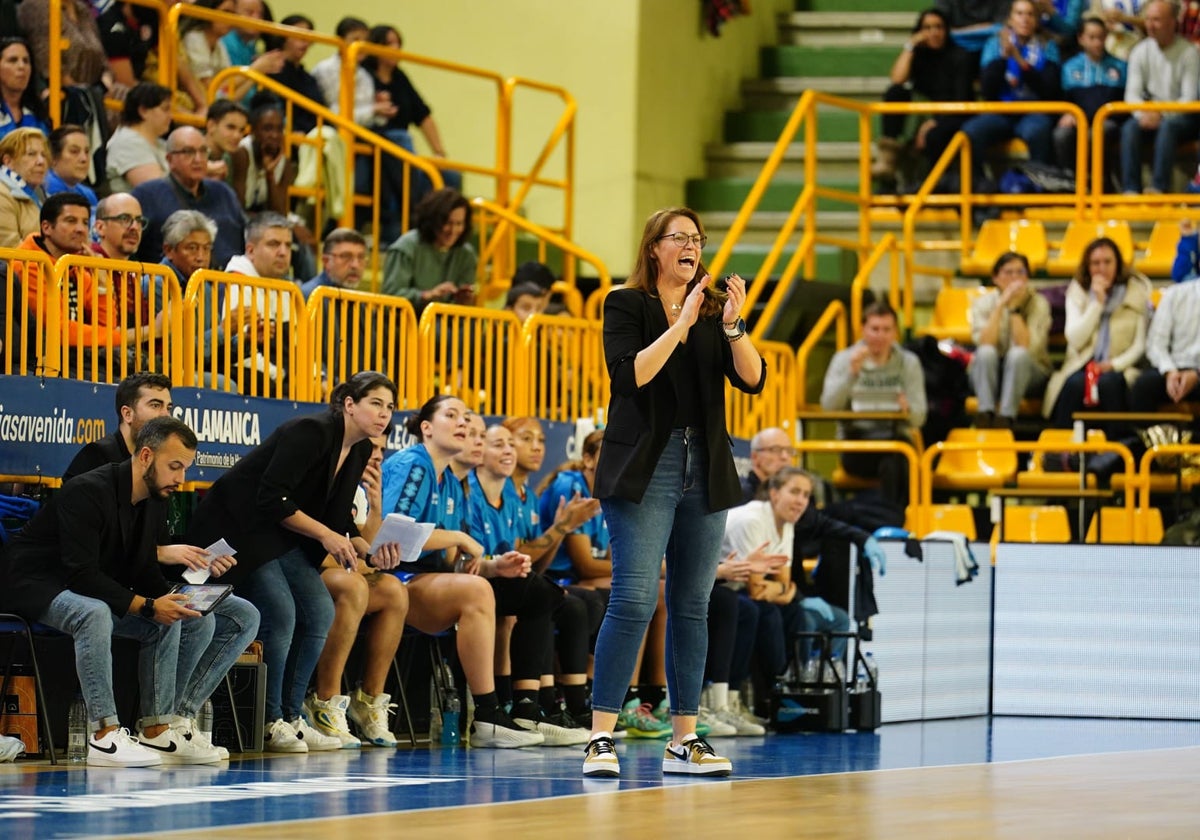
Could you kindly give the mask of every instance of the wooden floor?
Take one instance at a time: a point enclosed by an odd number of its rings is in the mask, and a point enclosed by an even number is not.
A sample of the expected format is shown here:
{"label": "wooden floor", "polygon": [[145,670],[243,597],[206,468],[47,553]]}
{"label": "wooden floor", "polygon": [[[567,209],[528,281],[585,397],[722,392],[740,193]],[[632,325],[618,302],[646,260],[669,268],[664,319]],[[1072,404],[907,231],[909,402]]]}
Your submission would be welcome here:
{"label": "wooden floor", "polygon": [[220,766],[113,770],[24,762],[0,765],[0,840],[43,840],[86,837],[255,838],[449,838],[455,840],[714,838],[746,840],[781,838],[1200,838],[1200,722],[981,717],[886,725],[873,733],[809,734],[718,740],[718,749],[733,760],[736,776],[723,780],[662,777],[660,742],[633,741],[620,745],[621,780],[582,779],[579,748],[508,750],[425,748],[345,750],[304,756],[249,755]]}

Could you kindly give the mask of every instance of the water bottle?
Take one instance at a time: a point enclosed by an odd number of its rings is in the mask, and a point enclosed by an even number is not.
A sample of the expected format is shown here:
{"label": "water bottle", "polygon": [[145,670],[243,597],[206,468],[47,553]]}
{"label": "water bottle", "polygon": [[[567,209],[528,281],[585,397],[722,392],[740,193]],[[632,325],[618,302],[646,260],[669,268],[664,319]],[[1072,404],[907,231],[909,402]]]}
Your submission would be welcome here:
{"label": "water bottle", "polygon": [[69,764],[86,764],[87,754],[88,723],[86,705],[80,693],[69,707],[67,760]]}
{"label": "water bottle", "polygon": [[863,654],[866,664],[866,668],[870,678],[870,684],[876,689],[878,689],[878,666],[871,652],[866,652]]}
{"label": "water bottle", "polygon": [[445,746],[458,746],[460,742],[459,721],[461,706],[452,671],[444,660],[442,664],[443,681],[446,691],[445,705],[441,713],[442,721],[440,739],[440,743]]}
{"label": "water bottle", "polygon": [[869,692],[870,685],[868,672],[864,664],[860,663],[857,669],[856,678],[854,686],[854,693],[859,694]]}
{"label": "water bottle", "polygon": [[437,688],[436,678],[431,677],[430,684],[430,705],[429,736],[430,744],[438,743],[441,738],[443,720]]}
{"label": "water bottle", "polygon": [[202,736],[210,742],[212,738],[214,712],[211,700],[206,700],[202,705],[197,716],[197,722],[198,728]]}

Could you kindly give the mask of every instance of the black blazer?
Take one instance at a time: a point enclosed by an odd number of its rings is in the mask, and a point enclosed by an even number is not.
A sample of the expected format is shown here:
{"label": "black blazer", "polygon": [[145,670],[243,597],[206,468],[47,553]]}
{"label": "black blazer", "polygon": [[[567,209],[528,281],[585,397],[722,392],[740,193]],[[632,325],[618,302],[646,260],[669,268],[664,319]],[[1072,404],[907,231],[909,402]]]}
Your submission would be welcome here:
{"label": "black blazer", "polygon": [[132,502],[133,465],[127,460],[119,464],[109,464],[83,474],[64,485],[0,554],[0,607],[37,621],[59,593],[67,590],[105,602],[117,618],[126,615],[134,595],[157,597],[166,593],[169,587],[157,564],[157,544],[166,531],[167,507],[165,501],[151,496],[134,508]]}
{"label": "black blazer", "polygon": [[87,444],[75,456],[61,477],[63,482],[103,465],[111,463],[119,463],[130,458],[131,454],[127,449],[119,427],[113,434]]}
{"label": "black blazer", "polygon": [[237,564],[219,580],[223,583],[236,583],[264,564],[297,547],[316,565],[324,559],[326,552],[319,542],[289,530],[278,523],[300,510],[339,533],[359,534],[351,516],[354,494],[373,448],[368,439],[352,446],[338,474],[334,473],[344,437],[344,420],[342,414],[329,410],[283,422],[264,442],[241,459],[212,485],[193,514],[186,542],[203,548],[224,537],[237,552]]}
{"label": "black blazer", "polygon": [[[619,497],[639,504],[673,427],[677,397],[668,364],[642,388],[635,384],[634,357],[669,328],[660,300],[638,289],[622,288],[612,292],[605,298],[603,328],[604,350],[611,381],[611,400],[595,478],[594,497]],[[709,461],[708,496],[710,509],[715,512],[741,504],[741,490],[726,425],[724,378],[746,393],[759,394],[765,385],[766,365],[764,360],[758,384],[750,386],[739,377],[733,365],[732,349],[723,334],[719,315],[698,319],[688,334],[700,373],[694,382],[705,417],[705,440]]]}

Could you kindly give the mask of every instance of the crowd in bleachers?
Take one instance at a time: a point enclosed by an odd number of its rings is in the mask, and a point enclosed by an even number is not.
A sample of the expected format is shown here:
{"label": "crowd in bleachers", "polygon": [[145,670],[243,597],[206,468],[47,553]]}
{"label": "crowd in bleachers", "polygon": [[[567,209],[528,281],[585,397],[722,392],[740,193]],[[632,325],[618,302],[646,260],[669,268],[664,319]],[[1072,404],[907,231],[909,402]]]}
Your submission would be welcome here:
{"label": "crowd in bleachers", "polygon": [[[922,12],[892,68],[884,101],[1070,103],[1079,107],[1090,122],[1107,103],[1188,103],[1196,101],[1200,84],[1200,54],[1194,41],[1195,15],[1189,3],[1184,10],[1171,0],[1129,3],[1094,0],[1087,9],[1083,0],[1004,0],[988,3],[941,2]],[[956,130],[964,130],[972,146],[974,188],[978,193],[1005,190],[1009,156],[995,154],[1005,140],[1021,139],[1033,164],[1058,167],[1069,177],[1086,178],[1086,172],[1076,172],[1076,119],[1071,114],[1023,113],[937,114],[923,120],[906,136],[906,114],[885,115],[872,172],[887,185],[909,188],[944,150]],[[1140,110],[1109,115],[1104,125],[1104,192],[1174,193],[1173,176],[1181,144],[1192,144],[1200,133],[1200,114],[1184,111]],[[1151,184],[1144,186],[1142,170],[1148,156],[1152,171]],[[1197,170],[1193,161],[1186,168],[1190,176]]]}

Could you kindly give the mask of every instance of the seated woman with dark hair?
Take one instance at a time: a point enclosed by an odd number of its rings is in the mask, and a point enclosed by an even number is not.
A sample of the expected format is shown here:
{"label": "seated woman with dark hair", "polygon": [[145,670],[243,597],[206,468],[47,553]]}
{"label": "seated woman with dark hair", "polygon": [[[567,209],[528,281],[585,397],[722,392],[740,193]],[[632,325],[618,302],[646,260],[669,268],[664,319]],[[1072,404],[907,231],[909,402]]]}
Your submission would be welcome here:
{"label": "seated woman with dark hair", "polygon": [[32,84],[34,73],[31,50],[24,38],[17,36],[0,37],[0,138],[17,128],[35,128],[45,132],[49,132],[49,123],[41,98],[37,95],[36,86]]}
{"label": "seated woman with dark hair", "polygon": [[89,142],[85,129],[78,125],[66,124],[52,131],[49,136],[50,168],[46,176],[45,187],[47,195],[68,191],[78,193],[88,200],[94,210],[98,201],[96,194],[86,183],[89,176],[91,159]]}
{"label": "seated woman with dark hair", "polygon": [[457,190],[446,188],[429,193],[420,203],[415,212],[414,227],[389,246],[385,254],[381,293],[403,297],[411,303],[419,316],[426,305],[432,302],[451,302],[468,305],[475,303],[474,283],[478,257],[469,240],[471,236],[471,209],[469,201]]}
{"label": "seated woman with dark hair", "polygon": [[142,183],[164,177],[169,169],[166,145],[163,138],[171,127],[171,90],[161,85],[150,83],[139,83],[127,93],[122,112],[122,124],[107,142],[107,176],[112,192],[127,192]]}

